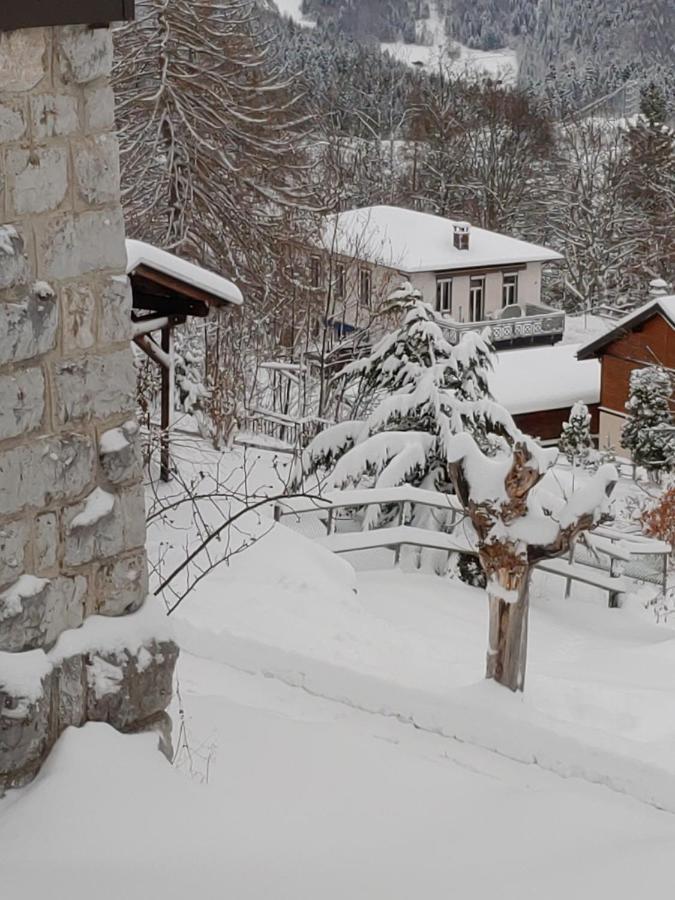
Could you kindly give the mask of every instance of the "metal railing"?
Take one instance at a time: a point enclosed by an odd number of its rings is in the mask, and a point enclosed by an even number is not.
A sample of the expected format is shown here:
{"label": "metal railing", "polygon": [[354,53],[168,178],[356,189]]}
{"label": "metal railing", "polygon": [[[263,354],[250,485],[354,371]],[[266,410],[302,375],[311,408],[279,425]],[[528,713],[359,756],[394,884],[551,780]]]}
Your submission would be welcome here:
{"label": "metal railing", "polygon": [[500,316],[492,319],[468,323],[460,323],[447,319],[439,321],[450,344],[458,344],[464,333],[477,331],[482,332],[489,327],[494,345],[529,343],[554,343],[562,339],[565,326],[565,314],[540,304],[526,304],[518,308],[524,312],[518,316],[509,316],[505,314],[509,307],[502,311]]}

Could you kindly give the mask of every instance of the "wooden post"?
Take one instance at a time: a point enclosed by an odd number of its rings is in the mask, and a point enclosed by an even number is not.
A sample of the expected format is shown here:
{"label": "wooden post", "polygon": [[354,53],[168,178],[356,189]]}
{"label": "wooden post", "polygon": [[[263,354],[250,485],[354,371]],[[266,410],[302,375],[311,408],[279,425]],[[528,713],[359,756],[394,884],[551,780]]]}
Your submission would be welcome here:
{"label": "wooden post", "polygon": [[161,430],[160,443],[160,479],[167,483],[171,477],[170,431],[173,417],[174,395],[173,329],[173,324],[170,322],[161,332],[161,348],[168,358],[169,362],[168,368],[162,366],[161,377],[161,415],[160,426]]}
{"label": "wooden post", "polygon": [[[565,599],[569,598],[571,594],[572,584],[572,579],[567,577],[566,581],[565,594]],[[572,543],[569,551],[568,558],[568,562],[570,566],[573,564],[574,558],[574,543]]]}
{"label": "wooden post", "polygon": [[327,534],[329,535],[333,534],[335,529],[334,516],[335,511],[333,507],[331,507],[328,512],[327,523]]}

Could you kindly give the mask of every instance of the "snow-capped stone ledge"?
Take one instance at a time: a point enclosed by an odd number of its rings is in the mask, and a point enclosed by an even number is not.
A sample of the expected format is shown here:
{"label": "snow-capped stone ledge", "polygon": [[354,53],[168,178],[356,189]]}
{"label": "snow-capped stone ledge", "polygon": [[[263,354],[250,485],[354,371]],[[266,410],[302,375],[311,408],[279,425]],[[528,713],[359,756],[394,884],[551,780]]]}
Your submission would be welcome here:
{"label": "snow-capped stone ledge", "polygon": [[[167,618],[155,598],[148,598],[142,608],[132,615],[115,618],[92,615],[81,627],[63,632],[51,650],[37,649],[14,653],[0,652],[0,730],[4,738],[0,744],[0,791],[29,779],[64,728],[90,721],[106,722],[123,731],[134,731],[149,723],[165,731],[165,711],[171,699],[173,673],[177,652]],[[170,747],[169,732],[163,734],[165,749]]]}

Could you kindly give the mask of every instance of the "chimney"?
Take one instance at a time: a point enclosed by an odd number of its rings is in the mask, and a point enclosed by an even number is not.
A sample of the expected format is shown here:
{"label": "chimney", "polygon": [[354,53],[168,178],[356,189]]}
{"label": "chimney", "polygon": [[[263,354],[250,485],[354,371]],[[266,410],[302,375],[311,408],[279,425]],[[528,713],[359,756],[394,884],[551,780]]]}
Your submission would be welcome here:
{"label": "chimney", "polygon": [[453,223],[453,235],[454,247],[459,250],[469,250],[469,245],[470,227],[469,223],[463,222]]}

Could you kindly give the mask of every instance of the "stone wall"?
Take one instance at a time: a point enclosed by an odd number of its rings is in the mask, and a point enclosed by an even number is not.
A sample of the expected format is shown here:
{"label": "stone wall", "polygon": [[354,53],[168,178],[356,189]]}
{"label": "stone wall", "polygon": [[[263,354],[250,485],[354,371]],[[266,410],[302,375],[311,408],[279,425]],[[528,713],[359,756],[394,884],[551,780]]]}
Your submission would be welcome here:
{"label": "stone wall", "polygon": [[109,81],[113,47],[109,30],[70,27],[0,32],[0,789],[29,780],[64,727],[92,720],[106,721],[126,731],[165,721],[176,654],[160,616],[148,608],[144,500],[134,418],[135,376],[130,345],[130,292],[125,273],[124,227],[119,199],[118,145],[114,131],[114,103]]}

